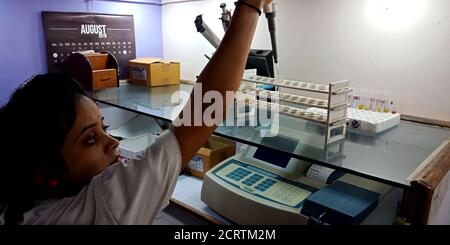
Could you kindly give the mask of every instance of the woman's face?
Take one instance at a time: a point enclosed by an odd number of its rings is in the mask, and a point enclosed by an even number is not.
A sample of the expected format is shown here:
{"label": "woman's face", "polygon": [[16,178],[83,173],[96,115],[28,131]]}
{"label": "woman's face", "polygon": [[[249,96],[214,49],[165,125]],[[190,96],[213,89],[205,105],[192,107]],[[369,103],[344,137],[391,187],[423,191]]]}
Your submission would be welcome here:
{"label": "woman's face", "polygon": [[63,146],[63,156],[68,173],[69,181],[79,184],[85,184],[89,182],[91,178],[100,173],[110,165],[116,162],[119,156],[118,149],[119,142],[106,133],[106,128],[103,123],[103,118],[101,112],[93,101],[83,95],[76,103],[76,118],[73,126],[68,133]]}

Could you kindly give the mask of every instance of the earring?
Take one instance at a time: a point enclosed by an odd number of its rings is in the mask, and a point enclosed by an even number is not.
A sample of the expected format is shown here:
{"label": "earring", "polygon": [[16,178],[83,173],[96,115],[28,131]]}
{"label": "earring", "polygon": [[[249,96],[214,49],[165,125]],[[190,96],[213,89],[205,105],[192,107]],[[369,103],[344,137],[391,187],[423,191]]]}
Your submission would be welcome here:
{"label": "earring", "polygon": [[50,179],[49,182],[50,187],[54,188],[55,187],[58,185],[58,180],[56,179]]}

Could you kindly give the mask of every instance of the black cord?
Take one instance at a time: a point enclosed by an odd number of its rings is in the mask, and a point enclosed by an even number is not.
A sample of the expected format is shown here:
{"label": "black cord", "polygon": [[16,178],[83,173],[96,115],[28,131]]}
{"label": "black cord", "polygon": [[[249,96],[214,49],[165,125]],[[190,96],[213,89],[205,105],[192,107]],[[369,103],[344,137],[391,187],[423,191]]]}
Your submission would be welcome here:
{"label": "black cord", "polygon": [[243,5],[245,5],[254,9],[258,12],[259,16],[261,16],[262,12],[259,8],[253,5],[241,0],[239,0],[233,4],[235,4],[235,6],[236,6],[240,4]]}

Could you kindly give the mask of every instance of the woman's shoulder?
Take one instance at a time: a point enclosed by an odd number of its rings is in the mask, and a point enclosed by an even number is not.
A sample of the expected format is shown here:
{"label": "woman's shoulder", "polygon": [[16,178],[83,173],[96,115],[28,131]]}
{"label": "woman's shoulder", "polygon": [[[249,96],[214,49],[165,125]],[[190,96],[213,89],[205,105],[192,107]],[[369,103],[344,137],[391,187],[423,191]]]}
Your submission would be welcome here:
{"label": "woman's shoulder", "polygon": [[70,220],[78,216],[85,210],[87,198],[86,191],[87,188],[85,186],[76,196],[60,198],[53,198],[38,202],[32,209],[24,213],[23,224],[68,224]]}

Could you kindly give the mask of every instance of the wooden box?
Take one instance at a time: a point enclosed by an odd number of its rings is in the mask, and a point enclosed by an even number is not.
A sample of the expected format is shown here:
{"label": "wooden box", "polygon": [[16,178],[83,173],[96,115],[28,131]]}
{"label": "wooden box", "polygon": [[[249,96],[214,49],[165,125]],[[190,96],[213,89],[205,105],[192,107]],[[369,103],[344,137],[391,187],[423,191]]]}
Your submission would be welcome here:
{"label": "wooden box", "polygon": [[95,91],[106,88],[117,87],[119,86],[119,66],[117,60],[110,53],[105,52],[101,53],[87,54],[75,53],[71,54],[67,62],[67,69],[68,73],[80,83],[86,90]]}

